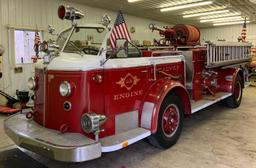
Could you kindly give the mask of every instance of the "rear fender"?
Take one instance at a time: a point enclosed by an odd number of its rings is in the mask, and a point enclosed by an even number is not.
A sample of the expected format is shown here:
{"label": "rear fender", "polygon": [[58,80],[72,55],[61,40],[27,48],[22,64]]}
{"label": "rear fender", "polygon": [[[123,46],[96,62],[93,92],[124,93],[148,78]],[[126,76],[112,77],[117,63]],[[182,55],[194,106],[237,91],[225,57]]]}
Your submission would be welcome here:
{"label": "rear fender", "polygon": [[149,91],[145,97],[142,109],[141,122],[141,127],[148,129],[150,129],[153,134],[157,131],[158,117],[159,111],[162,103],[164,99],[167,95],[171,93],[175,93],[181,100],[183,104],[185,114],[191,114],[191,106],[189,96],[185,88],[180,82],[172,80],[159,80],[150,87]]}
{"label": "rear fender", "polygon": [[220,84],[219,82],[220,90],[221,91],[223,91],[233,93],[235,84],[235,80],[236,81],[238,76],[240,76],[242,80],[242,88],[244,88],[244,74],[242,69],[240,68],[232,68],[228,69],[223,69],[218,73],[221,74],[220,79]]}
{"label": "rear fender", "polygon": [[244,76],[244,72],[241,68],[237,68],[234,74],[234,79],[233,84],[232,91],[234,91],[235,83],[236,80],[238,76],[240,76],[242,80],[242,88],[244,88],[244,83],[245,79]]}

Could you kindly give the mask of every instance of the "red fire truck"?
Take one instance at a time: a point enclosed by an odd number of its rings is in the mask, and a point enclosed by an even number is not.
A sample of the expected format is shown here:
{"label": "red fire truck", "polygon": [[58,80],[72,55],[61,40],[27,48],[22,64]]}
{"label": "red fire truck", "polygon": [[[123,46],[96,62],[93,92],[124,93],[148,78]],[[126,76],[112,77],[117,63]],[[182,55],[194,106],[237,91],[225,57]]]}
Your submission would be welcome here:
{"label": "red fire truck", "polygon": [[[94,159],[100,157],[102,153],[116,151],[145,138],[153,145],[160,148],[168,148],[176,143],[182,131],[184,117],[192,114],[217,102],[221,102],[231,108],[236,108],[240,105],[246,77],[245,65],[249,62],[251,44],[239,42],[208,42],[200,46],[199,39],[200,33],[197,28],[187,25],[178,25],[172,28],[160,29],[153,25],[149,25],[151,29],[160,31],[160,35],[164,36],[163,40],[159,42],[159,46],[139,48],[125,39],[116,40],[117,48],[112,50],[109,41],[111,30],[109,17],[104,16],[101,24],[89,24],[79,25],[73,20],[82,18],[82,13],[74,8],[61,6],[58,12],[60,18],[72,20],[72,26],[59,34],[56,42],[59,46],[59,50],[55,50],[46,43],[41,47],[44,54],[43,60],[36,62],[35,75],[29,79],[28,86],[34,93],[34,107],[32,111],[25,114],[17,114],[6,119],[4,123],[5,132],[18,146],[59,161],[74,162],[80,162]],[[163,45],[168,43],[168,47]]]}

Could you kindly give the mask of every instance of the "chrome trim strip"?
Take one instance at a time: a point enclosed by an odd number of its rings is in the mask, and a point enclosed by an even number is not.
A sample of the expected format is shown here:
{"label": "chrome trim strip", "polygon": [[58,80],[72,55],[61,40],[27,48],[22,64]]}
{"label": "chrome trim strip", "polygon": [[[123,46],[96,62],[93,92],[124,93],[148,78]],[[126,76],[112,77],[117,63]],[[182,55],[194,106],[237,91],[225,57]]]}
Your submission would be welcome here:
{"label": "chrome trim strip", "polygon": [[142,128],[151,129],[151,122],[154,108],[155,104],[151,102],[145,102],[143,105],[141,120],[141,126]]}
{"label": "chrome trim strip", "polygon": [[115,116],[115,134],[117,134],[133,129],[138,128],[138,110],[134,110],[136,111],[132,111],[119,114]]}
{"label": "chrome trim strip", "polygon": [[119,150],[124,148],[147,137],[151,135],[151,131],[146,129],[140,128],[136,128],[113,136],[106,137],[100,140],[100,141],[102,145],[102,152],[111,152]]}
{"label": "chrome trim strip", "polygon": [[42,69],[44,70],[42,70],[43,76],[44,83],[43,81],[44,85],[43,87],[44,91],[44,98],[43,113],[43,126],[45,126],[45,121],[46,115],[45,117],[46,113],[45,115],[46,111],[46,85],[48,81],[47,79],[46,81],[47,77],[46,78],[47,73],[46,70]]}
{"label": "chrome trim strip", "polygon": [[[227,93],[222,92],[218,93],[221,94],[221,93],[225,95],[221,95],[223,96],[217,98],[214,100],[201,100],[200,102],[200,100],[195,103],[192,102],[191,104],[192,108],[192,113],[198,112],[199,111],[209,106],[222,100],[232,95],[232,93]],[[199,103],[202,105],[198,106],[195,107],[195,104],[199,104]]]}
{"label": "chrome trim strip", "polygon": [[[7,118],[4,122],[4,129],[7,135],[19,146],[41,155],[42,155],[55,160],[69,162],[79,162],[91,160],[97,158],[101,156],[101,144],[84,136],[80,134],[69,133],[61,134],[57,131],[45,128],[39,125],[32,120],[27,120],[23,114],[19,114]],[[54,142],[56,138],[56,143]],[[59,141],[63,141],[60,143]]]}

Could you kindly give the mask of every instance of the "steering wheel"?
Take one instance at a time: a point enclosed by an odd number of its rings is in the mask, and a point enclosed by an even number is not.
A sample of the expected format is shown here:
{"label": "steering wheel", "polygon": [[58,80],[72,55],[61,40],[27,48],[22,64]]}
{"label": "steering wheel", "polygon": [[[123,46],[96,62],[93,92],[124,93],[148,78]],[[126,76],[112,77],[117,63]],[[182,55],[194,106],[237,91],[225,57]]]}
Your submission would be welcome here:
{"label": "steering wheel", "polygon": [[85,54],[96,55],[98,54],[99,50],[96,48],[88,47],[83,48],[82,50]]}

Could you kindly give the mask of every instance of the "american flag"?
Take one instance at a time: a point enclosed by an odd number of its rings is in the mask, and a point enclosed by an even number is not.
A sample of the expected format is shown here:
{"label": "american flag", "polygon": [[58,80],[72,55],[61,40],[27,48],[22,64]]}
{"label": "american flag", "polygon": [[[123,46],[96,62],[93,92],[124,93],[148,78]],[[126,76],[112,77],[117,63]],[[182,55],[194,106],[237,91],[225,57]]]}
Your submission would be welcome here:
{"label": "american flag", "polygon": [[245,42],[246,38],[246,16],[244,22],[243,27],[241,32],[241,36],[242,42]]}
{"label": "american flag", "polygon": [[39,57],[39,46],[41,42],[40,35],[39,37],[39,32],[37,31],[35,32],[34,45],[34,49],[36,57]]}
{"label": "american flag", "polygon": [[110,36],[110,40],[111,46],[112,48],[116,48],[116,40],[119,39],[128,39],[126,40],[131,41],[130,35],[126,24],[122,13],[123,12],[119,11],[114,25],[112,29],[112,31]]}
{"label": "american flag", "polygon": [[39,47],[41,43],[41,39],[40,38],[39,33],[37,30],[35,33],[34,43],[34,47],[33,47],[35,52],[35,56],[34,54],[31,58],[33,61],[33,63],[36,63],[38,58],[39,58]]}

